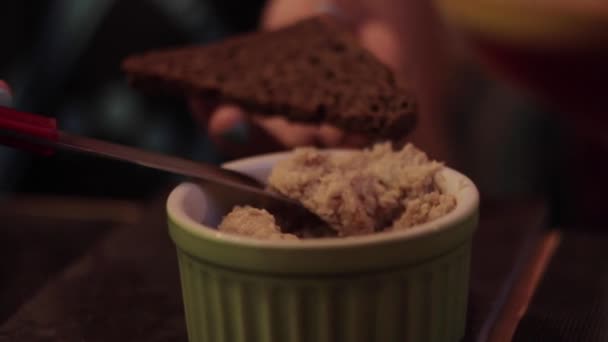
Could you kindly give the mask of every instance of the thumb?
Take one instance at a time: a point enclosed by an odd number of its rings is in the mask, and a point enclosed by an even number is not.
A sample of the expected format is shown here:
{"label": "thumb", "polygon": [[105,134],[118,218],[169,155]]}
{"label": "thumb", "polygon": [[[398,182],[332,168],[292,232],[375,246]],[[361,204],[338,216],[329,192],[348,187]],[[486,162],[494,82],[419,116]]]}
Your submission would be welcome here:
{"label": "thumb", "polygon": [[221,106],[211,115],[208,126],[208,130],[211,140],[225,153],[231,157],[235,158],[264,153],[279,151],[284,149],[284,145],[264,128],[254,121],[249,118],[240,108],[230,105]]}

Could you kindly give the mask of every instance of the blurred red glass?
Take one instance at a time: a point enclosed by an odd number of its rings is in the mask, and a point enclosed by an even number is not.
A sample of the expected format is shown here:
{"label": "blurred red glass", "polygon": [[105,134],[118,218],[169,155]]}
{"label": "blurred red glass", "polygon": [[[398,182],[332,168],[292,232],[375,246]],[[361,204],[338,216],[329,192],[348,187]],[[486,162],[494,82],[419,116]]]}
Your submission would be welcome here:
{"label": "blurred red glass", "polygon": [[491,72],[529,92],[544,103],[552,104],[562,112],[579,116],[583,122],[607,121],[608,109],[608,2],[596,0],[538,0],[534,1],[516,0],[436,0],[437,8],[445,21],[462,36],[482,62]]}

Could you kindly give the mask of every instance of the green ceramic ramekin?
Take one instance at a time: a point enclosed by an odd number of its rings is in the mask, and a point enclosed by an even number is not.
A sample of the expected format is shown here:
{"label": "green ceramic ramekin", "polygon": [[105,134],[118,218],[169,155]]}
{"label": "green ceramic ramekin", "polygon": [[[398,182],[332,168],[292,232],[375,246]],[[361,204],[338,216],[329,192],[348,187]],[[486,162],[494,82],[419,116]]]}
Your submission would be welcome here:
{"label": "green ceramic ramekin", "polygon": [[[467,304],[471,239],[477,223],[478,207],[478,191],[470,180],[456,171],[445,169],[440,175],[442,188],[457,197],[457,207],[444,217],[409,230],[380,233],[366,236],[295,241],[266,241],[220,233],[213,228],[229,208],[222,207],[217,197],[195,184],[185,182],[173,190],[167,201],[170,234],[177,247],[189,342],[324,342],[459,341],[464,335]],[[279,153],[250,158],[226,164],[225,167],[245,172],[264,180],[275,162],[289,154]]]}

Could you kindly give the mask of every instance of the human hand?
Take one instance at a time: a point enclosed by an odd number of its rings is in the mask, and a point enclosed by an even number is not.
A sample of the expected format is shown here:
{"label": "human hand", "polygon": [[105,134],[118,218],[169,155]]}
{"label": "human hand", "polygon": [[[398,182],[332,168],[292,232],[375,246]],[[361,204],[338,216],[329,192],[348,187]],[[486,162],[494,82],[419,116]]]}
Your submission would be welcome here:
{"label": "human hand", "polygon": [[[338,128],[325,124],[319,125],[292,123],[281,117],[248,116],[241,108],[231,105],[205,103],[199,98],[191,98],[189,102],[194,116],[207,131],[213,142],[225,153],[231,157],[238,157],[306,145],[325,147],[361,147],[370,141],[369,137],[353,134],[347,134]],[[353,30],[360,40],[363,46],[367,48],[385,63],[395,69],[399,69],[401,62],[396,48],[398,41],[383,22],[365,19],[359,14],[350,15],[346,7],[339,13],[330,13],[340,16],[346,16]],[[262,29],[275,29],[312,15],[336,11],[336,9],[318,1],[302,0],[274,0],[269,2],[263,14]]]}

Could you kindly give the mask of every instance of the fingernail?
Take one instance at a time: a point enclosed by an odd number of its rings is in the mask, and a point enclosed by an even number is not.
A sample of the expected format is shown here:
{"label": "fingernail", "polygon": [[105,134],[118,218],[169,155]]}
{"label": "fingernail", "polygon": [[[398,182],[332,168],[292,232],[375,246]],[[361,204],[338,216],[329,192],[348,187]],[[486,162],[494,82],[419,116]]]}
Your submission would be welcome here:
{"label": "fingernail", "polygon": [[238,122],[228,130],[222,134],[222,139],[232,143],[242,144],[247,142],[249,140],[249,136],[250,130],[248,125],[244,122]]}

